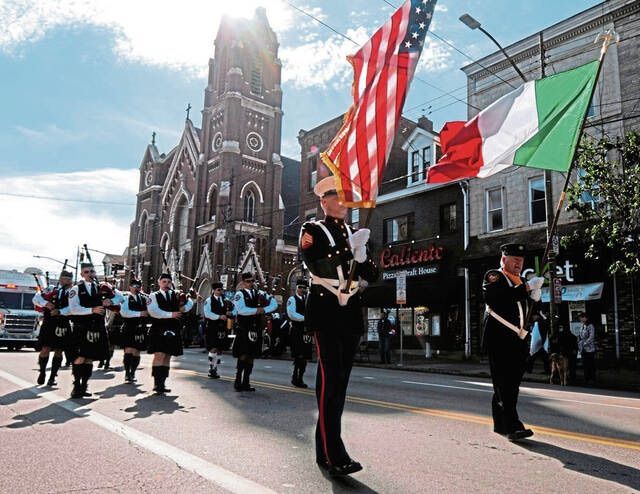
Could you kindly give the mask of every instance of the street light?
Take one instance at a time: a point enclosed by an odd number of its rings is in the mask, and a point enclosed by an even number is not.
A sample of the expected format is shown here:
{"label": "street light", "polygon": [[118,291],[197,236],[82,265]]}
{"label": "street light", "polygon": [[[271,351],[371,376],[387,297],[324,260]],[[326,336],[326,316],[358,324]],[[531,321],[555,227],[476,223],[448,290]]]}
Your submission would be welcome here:
{"label": "street light", "polygon": [[471,16],[469,14],[465,13],[458,19],[468,27],[473,30],[478,29],[483,33],[496,45],[513,67],[524,82],[528,81],[512,59],[508,55],[504,49],[492,35],[484,29],[481,26],[480,22],[479,22]]}
{"label": "street light", "polygon": [[68,263],[52,258],[47,256],[33,255],[34,258],[45,259],[53,261],[60,264],[64,266],[66,264],[69,269],[71,269],[75,270],[76,268],[73,267],[68,265]]}

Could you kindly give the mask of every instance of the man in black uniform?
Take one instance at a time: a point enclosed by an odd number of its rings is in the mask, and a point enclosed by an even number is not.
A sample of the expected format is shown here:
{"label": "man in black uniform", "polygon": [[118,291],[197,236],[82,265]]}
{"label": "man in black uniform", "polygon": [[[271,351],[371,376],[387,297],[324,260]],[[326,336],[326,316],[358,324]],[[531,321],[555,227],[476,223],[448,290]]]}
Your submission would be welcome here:
{"label": "man in black uniform", "polygon": [[171,288],[172,278],[170,274],[163,273],[159,278],[158,283],[160,290],[151,293],[147,311],[152,320],[152,324],[149,333],[147,353],[154,355],[152,366],[152,375],[154,379],[154,391],[158,394],[163,394],[171,391],[164,386],[169,374],[171,356],[179,356],[183,354],[182,336],[181,332],[182,326],[180,319],[183,313],[187,312],[193,307],[193,300],[187,299],[182,303],[177,292]]}
{"label": "man in black uniform", "polygon": [[[321,198],[321,205],[326,217],[321,221],[312,221],[304,224],[300,234],[300,246],[304,263],[311,273],[312,283],[305,314],[305,324],[307,331],[313,332],[317,349],[318,367],[316,382],[316,391],[319,413],[316,431],[316,458],[318,465],[333,476],[349,475],[362,469],[361,464],[349,458],[341,437],[341,421],[352,364],[359,341],[364,330],[364,323],[358,280],[373,281],[378,277],[378,270],[368,255],[366,246],[370,232],[367,228],[354,231],[344,221],[348,210],[338,199],[334,177],[326,177],[315,186],[314,193]],[[355,261],[355,281],[348,287],[349,273]]]}
{"label": "man in black uniform", "polygon": [[219,379],[219,375],[217,369],[220,362],[220,356],[223,351],[228,349],[227,338],[227,325],[229,318],[233,317],[233,308],[228,301],[224,299],[222,283],[216,282],[211,285],[213,291],[211,296],[205,300],[203,309],[206,325],[204,332],[205,345],[208,353],[209,367],[209,377],[213,379]]}
{"label": "man in black uniform", "polygon": [[533,435],[533,431],[526,429],[520,420],[516,409],[520,383],[525,370],[528,353],[528,346],[525,340],[527,333],[524,327],[528,306],[528,298],[539,302],[541,295],[541,289],[544,279],[536,276],[527,282],[521,275],[524,262],[525,248],[523,244],[506,244],[501,247],[501,268],[490,270],[484,275],[483,288],[486,307],[482,347],[488,354],[494,391],[492,409],[495,433],[506,435],[510,441],[516,441]]}
{"label": "man in black uniform", "polygon": [[250,377],[253,367],[254,358],[261,355],[262,351],[263,332],[265,328],[264,315],[277,310],[277,302],[275,298],[260,290],[254,288],[255,278],[252,272],[244,272],[242,276],[242,288],[236,292],[233,301],[237,315],[236,333],[233,345],[233,356],[237,358],[237,371],[234,386],[235,391],[256,391],[250,384]]}
{"label": "man in black uniform", "polygon": [[44,309],[43,320],[40,330],[38,340],[41,347],[38,361],[39,365],[39,375],[36,382],[40,385],[44,384],[46,375],[46,368],[50,353],[53,349],[54,355],[52,359],[51,372],[47,385],[52,386],[56,385],[55,379],[58,371],[62,364],[62,353],[69,348],[71,334],[69,318],[64,315],[69,313],[68,291],[72,285],[72,272],[62,271],[59,278],[59,285],[47,294],[37,293],[33,299],[33,304]]}
{"label": "man in black uniform", "polygon": [[69,312],[72,316],[73,326],[73,340],[75,357],[72,367],[72,371],[74,378],[74,385],[71,398],[80,398],[91,395],[87,390],[87,385],[93,371],[93,360],[107,359],[109,348],[108,336],[105,326],[104,316],[106,307],[112,304],[111,300],[102,297],[98,284],[95,280],[95,271],[91,263],[81,263],[81,280],[69,290]]}
{"label": "man in black uniform", "polygon": [[140,351],[146,350],[146,340],[148,315],[147,308],[149,301],[149,297],[141,291],[142,285],[141,281],[136,279],[131,279],[129,286],[129,293],[123,294],[122,298],[120,314],[123,319],[123,324],[121,334],[121,340],[124,351],[123,361],[125,370],[125,381],[131,383],[136,382],[135,373],[140,362]]}
{"label": "man in black uniform", "polygon": [[293,386],[303,388],[308,388],[303,379],[307,363],[312,357],[312,347],[313,343],[312,336],[305,331],[305,312],[308,288],[308,283],[306,279],[301,278],[297,280],[296,289],[296,293],[289,298],[287,302],[287,315],[291,323],[291,335],[290,339],[291,349],[291,355],[294,360],[293,364],[294,368],[291,382]]}

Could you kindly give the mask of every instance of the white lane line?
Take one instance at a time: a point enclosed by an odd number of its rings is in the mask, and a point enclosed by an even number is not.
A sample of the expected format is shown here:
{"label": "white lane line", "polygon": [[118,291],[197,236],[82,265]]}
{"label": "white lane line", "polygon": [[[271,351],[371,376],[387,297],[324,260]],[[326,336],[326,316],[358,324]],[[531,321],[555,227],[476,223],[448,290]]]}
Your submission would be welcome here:
{"label": "white lane line", "polygon": [[31,383],[0,369],[0,377],[14,384],[23,390],[28,391],[80,417],[88,420],[96,425],[125,439],[161,457],[174,462],[182,468],[198,475],[230,492],[243,494],[264,493],[275,494],[275,491],[189,453],[92,410],[82,407],[82,412],[78,412],[77,403],[69,401],[52,391],[41,393],[34,389]]}
{"label": "white lane line", "polygon": [[[526,388],[520,388],[521,398],[530,399],[539,399],[553,401],[557,401],[581,404],[620,408],[638,410],[640,410],[640,407],[627,406],[623,405],[586,401],[552,397],[546,396],[536,393],[537,389],[524,387]],[[488,393],[493,393],[493,389],[482,389],[459,386],[410,381],[401,381],[404,383],[411,384],[434,387],[446,388],[472,391]],[[492,384],[488,383],[484,383],[464,381],[470,384],[486,387],[492,387]]]}
{"label": "white lane line", "polygon": [[368,376],[364,376],[363,379],[371,380],[375,380],[375,378],[373,377]]}
{"label": "white lane line", "polygon": [[403,383],[419,385],[425,386],[445,388],[465,390],[488,393],[492,393],[493,391],[482,389],[466,387],[440,384],[420,382],[410,381],[402,381]]}

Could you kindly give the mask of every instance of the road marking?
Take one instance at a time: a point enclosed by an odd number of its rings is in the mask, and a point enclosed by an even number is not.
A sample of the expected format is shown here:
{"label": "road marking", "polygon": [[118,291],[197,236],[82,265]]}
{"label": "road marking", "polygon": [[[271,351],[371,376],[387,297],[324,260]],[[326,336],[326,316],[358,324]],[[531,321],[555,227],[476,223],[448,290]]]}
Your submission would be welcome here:
{"label": "road marking", "polygon": [[375,380],[375,378],[373,377],[368,376],[364,376],[363,379],[371,380]]}
{"label": "road marking", "polygon": [[402,383],[412,384],[426,386],[446,388],[465,390],[488,393],[492,393],[493,391],[482,389],[466,387],[440,384],[430,383],[411,381],[402,381]]}
{"label": "road marking", "polygon": [[[446,419],[455,420],[487,426],[493,425],[491,417],[459,412],[455,412],[408,405],[358,397],[348,395],[346,400],[353,403],[403,411],[423,415]],[[640,451],[640,442],[568,431],[542,426],[531,425],[537,434],[558,437],[590,443],[620,448]],[[253,385],[293,393],[315,396],[315,390],[305,390],[282,385],[251,380]],[[205,378],[205,374],[185,369],[177,369],[176,372]],[[233,382],[234,378],[222,376],[222,380]]]}
{"label": "road marking", "polygon": [[174,462],[182,468],[198,475],[230,492],[243,494],[264,493],[272,494],[276,492],[268,488],[169,444],[121,423],[113,419],[87,408],[83,408],[79,414],[77,403],[68,400],[52,391],[41,393],[39,389],[34,389],[31,383],[0,369],[0,377],[31,393],[44,399],[58,406],[71,413],[87,420],[102,428],[119,436],[161,457]]}

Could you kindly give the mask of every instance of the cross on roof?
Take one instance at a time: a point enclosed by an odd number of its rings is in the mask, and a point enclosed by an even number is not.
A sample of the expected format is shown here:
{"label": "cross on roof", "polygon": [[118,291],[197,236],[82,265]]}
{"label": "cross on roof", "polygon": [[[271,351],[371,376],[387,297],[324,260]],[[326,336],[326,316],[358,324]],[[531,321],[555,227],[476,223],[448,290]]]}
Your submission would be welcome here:
{"label": "cross on roof", "polygon": [[186,111],[186,119],[189,120],[189,117],[190,111],[192,108],[192,107],[189,102],[188,105],[185,111]]}

